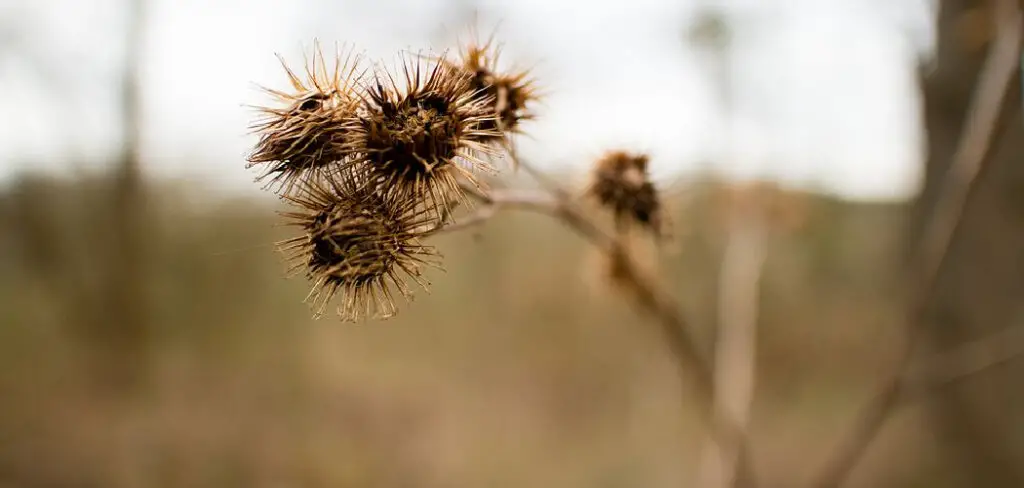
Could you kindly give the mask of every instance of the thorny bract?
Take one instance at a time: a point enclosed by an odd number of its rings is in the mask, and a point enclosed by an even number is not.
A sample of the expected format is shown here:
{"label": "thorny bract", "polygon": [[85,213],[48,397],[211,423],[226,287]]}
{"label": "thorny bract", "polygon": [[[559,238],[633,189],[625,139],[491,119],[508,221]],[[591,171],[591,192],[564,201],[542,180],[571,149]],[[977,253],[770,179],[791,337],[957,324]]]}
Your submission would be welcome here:
{"label": "thorny bract", "polygon": [[[414,60],[403,63],[405,82],[400,88],[388,74],[376,74],[363,98],[358,119],[351,131],[358,153],[362,156],[344,162],[341,170],[366,176],[371,184],[381,192],[397,198],[423,202],[429,210],[440,217],[449,199],[464,199],[459,184],[460,178],[478,187],[474,173],[494,171],[491,167],[480,159],[480,155],[491,151],[484,141],[501,135],[494,129],[485,127],[492,118],[489,109],[489,98],[479,96],[464,73],[439,63],[427,68],[422,61]],[[430,70],[424,78],[425,67]]]}
{"label": "thorny bract", "polygon": [[316,315],[320,315],[334,295],[340,292],[343,298],[337,310],[341,318],[354,320],[363,316],[386,317],[395,314],[394,293],[407,298],[412,296],[407,278],[424,288],[428,285],[421,275],[423,266],[437,266],[439,257],[433,247],[422,244],[419,231],[432,221],[415,201],[373,191],[372,187],[361,183],[351,176],[341,176],[322,180],[306,179],[297,184],[293,193],[284,196],[296,209],[282,214],[292,224],[302,229],[303,234],[278,243],[296,271],[303,270],[314,284],[309,296],[315,308]]}
{"label": "thorny bract", "polygon": [[276,188],[288,192],[296,181],[312,173],[319,173],[330,168],[332,164],[345,160],[354,154],[352,132],[359,103],[357,81],[360,58],[349,51],[343,55],[339,48],[333,68],[329,73],[322,52],[317,45],[311,62],[307,63],[305,81],[294,73],[278,55],[289,80],[291,90],[286,91],[264,88],[277,102],[274,106],[257,107],[262,116],[251,126],[259,135],[259,140],[248,159],[248,167],[259,166],[264,169],[260,179],[270,179],[267,188]]}

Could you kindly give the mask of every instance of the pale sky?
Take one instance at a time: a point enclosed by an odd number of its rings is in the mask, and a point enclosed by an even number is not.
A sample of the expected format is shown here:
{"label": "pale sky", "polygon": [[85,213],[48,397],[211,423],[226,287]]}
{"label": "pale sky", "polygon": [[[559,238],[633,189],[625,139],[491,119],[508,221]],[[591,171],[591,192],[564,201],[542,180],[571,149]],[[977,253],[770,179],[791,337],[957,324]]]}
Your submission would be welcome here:
{"label": "pale sky", "polygon": [[[613,146],[648,151],[657,178],[683,177],[697,169],[710,169],[738,177],[763,176],[856,199],[902,199],[916,193],[923,158],[915,64],[932,43],[930,0],[574,1],[479,1],[479,31],[487,33],[500,21],[497,37],[505,43],[504,61],[531,67],[549,96],[537,111],[540,118],[525,127],[532,137],[521,141],[522,154],[539,164],[583,168],[598,153]],[[347,41],[373,58],[393,63],[400,49],[444,49],[466,28],[452,0],[151,0],[145,66],[145,171],[154,176],[209,183],[229,190],[256,191],[253,171],[244,169],[244,157],[256,139],[246,131],[254,113],[243,105],[267,101],[253,84],[284,88],[286,80],[273,54],[278,51],[297,66],[316,36],[326,45]],[[100,159],[117,145],[116,71],[121,49],[121,0],[0,0],[0,109],[9,117],[0,117],[0,180],[24,168],[66,173],[72,160]],[[699,4],[719,3],[735,16],[732,70],[734,113],[723,117],[708,57],[685,44],[686,30]]]}

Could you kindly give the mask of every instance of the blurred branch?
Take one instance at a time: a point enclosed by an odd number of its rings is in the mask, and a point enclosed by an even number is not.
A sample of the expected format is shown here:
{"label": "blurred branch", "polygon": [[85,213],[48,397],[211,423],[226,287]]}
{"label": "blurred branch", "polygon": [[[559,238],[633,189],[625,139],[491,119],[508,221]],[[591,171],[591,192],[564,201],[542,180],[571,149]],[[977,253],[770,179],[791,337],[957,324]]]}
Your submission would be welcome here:
{"label": "blurred branch", "polygon": [[[726,247],[720,266],[718,289],[718,320],[715,339],[712,401],[712,415],[728,415],[743,435],[733,436],[732,441],[746,437],[755,383],[756,342],[758,305],[758,286],[764,261],[766,244],[765,225],[756,200],[741,194],[731,209]],[[718,5],[702,11],[689,33],[690,43],[713,52],[715,63],[714,79],[718,86],[722,109],[727,121],[734,116],[733,55],[734,18]],[[725,441],[707,442],[698,469],[698,486],[710,488],[729,488],[743,483],[742,474],[737,471],[744,453],[741,444]],[[734,141],[731,124],[725,131],[727,152]]]}
{"label": "blurred branch", "polygon": [[[884,390],[875,395],[869,403],[877,412],[890,413],[895,407],[922,397],[934,391],[1017,359],[1024,357],[1024,325],[1010,327],[977,340],[962,345],[950,351],[937,354],[923,361],[920,365],[908,368]],[[822,478],[813,486],[838,486],[844,479],[834,477],[829,479]],[[857,438],[863,442],[862,448],[865,448],[872,438],[866,436]],[[856,458],[843,466],[849,470],[856,464]],[[864,430],[858,433],[862,435],[875,431]],[[887,410],[882,410],[882,405],[887,405]],[[839,471],[830,474],[835,477]],[[879,422],[884,422],[885,418],[881,418]]]}
{"label": "blurred branch", "polygon": [[[718,321],[714,361],[714,412],[726,413],[737,422],[737,427],[747,432],[756,379],[756,344],[759,296],[758,291],[767,249],[767,225],[757,195],[740,195],[731,212],[726,248],[722,259],[719,278]],[[699,470],[700,482],[698,486],[712,488],[724,488],[736,485],[739,481],[737,469],[741,452],[737,444],[710,443],[705,449]]]}
{"label": "blurred branch", "polygon": [[141,127],[142,123],[141,76],[145,28],[145,0],[126,0],[127,20],[125,41],[125,56],[121,79],[120,102],[122,129],[122,144],[112,197],[114,224],[113,244],[108,254],[106,298],[110,315],[101,338],[103,345],[112,350],[100,351],[111,370],[101,372],[109,377],[118,389],[132,388],[143,372],[146,360],[147,336],[142,272],[145,261],[142,254],[143,200],[140,163]]}
{"label": "blurred branch", "polygon": [[993,22],[996,27],[996,36],[980,74],[962,134],[936,208],[925,230],[921,249],[917,256],[915,281],[901,352],[896,364],[876,395],[863,409],[856,419],[849,433],[832,454],[810,485],[819,488],[838,487],[843,483],[895,408],[909,395],[911,383],[906,380],[924,321],[927,307],[950,246],[961,224],[964,209],[975,191],[979,176],[986,168],[993,139],[1008,90],[1013,89],[1012,81],[1019,68],[1024,17],[1018,0],[994,0]]}
{"label": "blurred branch", "polygon": [[[449,225],[437,231],[459,230],[484,223],[504,209],[521,209],[548,214],[558,219],[619,263],[624,285],[641,308],[655,317],[661,333],[666,339],[681,370],[693,376],[701,396],[713,407],[713,375],[709,360],[703,356],[690,334],[691,324],[680,312],[680,308],[674,299],[645,274],[630,256],[618,238],[604,230],[580,210],[569,193],[530,164],[519,159],[513,149],[510,156],[518,160],[518,167],[538,180],[545,189],[534,191],[508,190],[480,191],[470,185],[463,185],[464,190],[483,205],[459,223]],[[740,478],[750,487],[756,486],[753,470],[747,455],[749,451],[745,434],[728,412],[713,412],[709,420],[713,438],[722,446],[733,446],[738,455]]]}
{"label": "blurred branch", "polygon": [[961,380],[984,372],[988,370],[1024,356],[1024,326],[1017,325],[964,344],[950,351],[936,355],[917,367],[911,369],[901,378],[904,401],[916,398]]}

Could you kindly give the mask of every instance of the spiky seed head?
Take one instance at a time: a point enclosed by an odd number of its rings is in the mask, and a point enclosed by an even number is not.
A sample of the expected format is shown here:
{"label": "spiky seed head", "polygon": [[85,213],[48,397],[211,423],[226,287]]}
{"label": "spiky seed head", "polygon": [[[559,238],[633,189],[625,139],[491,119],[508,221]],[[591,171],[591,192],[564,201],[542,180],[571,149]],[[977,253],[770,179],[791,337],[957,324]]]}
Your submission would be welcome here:
{"label": "spiky seed head", "polygon": [[358,118],[357,145],[364,157],[349,161],[347,166],[351,172],[365,175],[378,190],[390,198],[411,200],[424,203],[427,211],[440,216],[452,199],[464,200],[465,196],[459,186],[459,177],[478,187],[477,173],[495,171],[480,158],[494,151],[480,141],[495,136],[493,131],[482,127],[490,116],[489,99],[473,92],[466,76],[442,63],[433,63],[432,68],[417,60],[406,60],[402,64],[406,85],[401,88],[387,72],[377,75],[372,85],[367,87],[363,110]]}
{"label": "spiky seed head", "polygon": [[420,237],[430,222],[421,209],[409,200],[391,199],[373,191],[353,177],[336,176],[331,178],[305,179],[297,184],[293,193],[284,197],[297,208],[283,214],[291,223],[303,229],[302,235],[283,241],[279,245],[291,264],[293,271],[303,271],[314,284],[306,300],[314,309],[315,316],[320,317],[333,297],[340,294],[342,298],[336,312],[344,321],[355,321],[362,318],[384,318],[396,314],[395,293],[408,300],[413,299],[408,279],[426,290],[428,284],[422,275],[423,267],[439,267],[439,256],[432,247],[421,244]]}
{"label": "spiky seed head", "polygon": [[649,179],[647,168],[649,160],[648,156],[643,154],[633,154],[623,151],[611,151],[596,161],[593,171],[592,180],[586,192],[601,206],[611,211],[620,230],[633,223],[660,236],[662,220],[660,199],[657,190]]}
{"label": "spiky seed head", "polygon": [[499,72],[498,67],[498,59],[500,55],[500,46],[494,45],[493,36],[483,44],[475,41],[468,42],[461,49],[459,62],[450,63],[465,72],[469,77],[475,90],[483,97],[490,99],[490,108],[494,117],[484,121],[482,129],[490,129],[499,134],[486,142],[497,143],[504,142],[506,135],[520,132],[520,122],[534,118],[529,109],[530,104],[539,98],[535,82],[527,71]]}
{"label": "spiky seed head", "polygon": [[318,43],[314,50],[311,62],[306,63],[306,80],[302,79],[291,70],[282,58],[278,56],[290,82],[290,90],[286,91],[264,88],[278,102],[273,106],[257,107],[262,116],[251,128],[259,135],[259,140],[248,159],[248,167],[261,166],[265,169],[258,179],[270,179],[268,185],[289,191],[296,180],[307,173],[318,173],[353,155],[352,135],[359,98],[356,92],[360,58],[349,51],[343,56],[341,48],[337,52],[330,72]]}

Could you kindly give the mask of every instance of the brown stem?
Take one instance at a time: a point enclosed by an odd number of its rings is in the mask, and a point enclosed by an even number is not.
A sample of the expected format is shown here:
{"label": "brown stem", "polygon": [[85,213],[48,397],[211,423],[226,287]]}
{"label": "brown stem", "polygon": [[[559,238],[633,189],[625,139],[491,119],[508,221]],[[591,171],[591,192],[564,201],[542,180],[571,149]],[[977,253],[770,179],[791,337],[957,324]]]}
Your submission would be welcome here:
{"label": "brown stem", "polygon": [[[517,208],[546,213],[560,220],[611,257],[619,260],[624,285],[631,293],[637,305],[652,316],[672,350],[673,355],[683,372],[692,376],[703,400],[711,406],[713,394],[713,378],[709,360],[700,351],[690,333],[691,325],[680,312],[680,308],[673,298],[644,273],[629,255],[618,238],[604,230],[583,212],[573,200],[571,194],[563,189],[529,164],[515,158],[518,166],[538,180],[546,189],[540,191],[502,190],[483,192],[468,185],[463,186],[464,191],[484,204],[457,228],[462,229],[488,221],[499,209]],[[753,469],[750,463],[748,443],[744,432],[726,412],[713,412],[709,420],[712,436],[718,444],[732,447],[737,454],[738,478],[747,488],[756,486]],[[437,231],[451,230],[450,226]]]}
{"label": "brown stem", "polygon": [[[748,429],[756,379],[756,346],[759,294],[759,285],[767,250],[767,226],[758,198],[740,198],[733,209],[730,218],[727,242],[720,267],[719,284],[718,319],[714,358],[714,388],[713,411],[728,413],[740,429]],[[738,474],[739,446],[712,442],[705,446],[699,470],[700,486],[708,488],[728,488],[740,481]]]}

